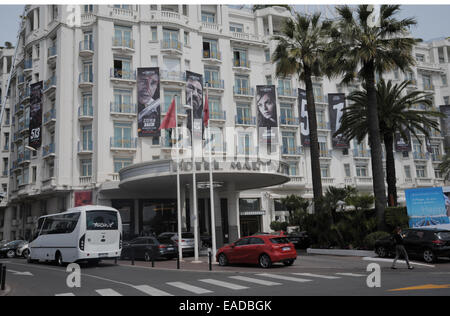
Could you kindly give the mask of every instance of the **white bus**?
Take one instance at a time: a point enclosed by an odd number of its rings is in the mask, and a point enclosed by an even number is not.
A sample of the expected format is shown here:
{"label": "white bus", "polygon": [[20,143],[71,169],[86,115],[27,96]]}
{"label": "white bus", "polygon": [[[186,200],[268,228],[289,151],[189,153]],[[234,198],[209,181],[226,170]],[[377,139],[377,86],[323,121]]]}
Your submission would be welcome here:
{"label": "white bus", "polygon": [[101,260],[108,259],[120,258],[122,246],[122,224],[120,214],[116,209],[104,206],[83,206],[70,209],[63,213],[56,214],[40,217],[37,224],[37,228],[32,241],[29,245],[30,253],[28,259],[29,262],[42,261],[49,261],[54,262],[59,265],[80,261],[92,261],[97,263]]}

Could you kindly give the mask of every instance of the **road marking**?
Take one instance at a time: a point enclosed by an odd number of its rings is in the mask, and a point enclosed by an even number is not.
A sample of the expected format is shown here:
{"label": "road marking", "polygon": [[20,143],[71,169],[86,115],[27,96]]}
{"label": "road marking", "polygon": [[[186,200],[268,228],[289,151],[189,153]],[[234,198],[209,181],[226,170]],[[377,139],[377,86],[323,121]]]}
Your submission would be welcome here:
{"label": "road marking", "polygon": [[[375,261],[393,263],[394,259],[378,258],[369,257],[365,257],[361,260],[368,261]],[[420,263],[410,261],[410,264],[413,265],[428,267],[433,268],[436,266],[434,265],[432,265]],[[404,260],[398,260],[397,263],[406,264],[406,261]]]}
{"label": "road marking", "polygon": [[253,278],[242,276],[230,276],[229,278],[252,283],[269,286],[279,285],[283,285],[280,283],[279,283],[263,280]]}
{"label": "road marking", "polygon": [[121,294],[117,292],[112,289],[100,289],[95,291],[102,296],[122,296]]}
{"label": "road marking", "polygon": [[353,277],[364,277],[367,276],[362,274],[348,273],[336,273],[336,275],[348,276]]}
{"label": "road marking", "polygon": [[54,295],[56,296],[75,296],[75,294],[71,293],[63,293],[59,294]]}
{"label": "road marking", "polygon": [[21,272],[8,269],[6,271],[14,274],[15,275],[33,276],[33,274],[29,272]]}
{"label": "road marking", "polygon": [[284,280],[298,282],[304,283],[305,282],[310,282],[313,280],[299,278],[286,276],[282,275],[274,274],[264,273],[262,274],[256,274],[259,276],[267,277],[272,278]]}
{"label": "road marking", "polygon": [[234,290],[239,290],[248,289],[248,287],[243,286],[227,282],[217,280],[213,279],[202,279],[198,281],[218,286],[223,287]]}
{"label": "road marking", "polygon": [[199,287],[193,286],[183,282],[167,282],[166,284],[182,289],[196,294],[201,294],[212,293],[212,291],[204,289]]}
{"label": "road marking", "polygon": [[291,274],[302,276],[311,277],[327,279],[340,279],[340,277],[334,276],[321,275],[308,273],[293,273]]}
{"label": "road marking", "polygon": [[444,285],[439,285],[429,284],[425,284],[427,285],[423,285],[410,287],[395,289],[387,290],[391,292],[396,291],[404,291],[417,290],[421,290],[440,289],[446,289],[450,288],[450,284]]}
{"label": "road marking", "polygon": [[141,285],[139,286],[131,286],[134,288],[151,296],[173,296],[173,295],[155,288],[151,287],[147,285]]}

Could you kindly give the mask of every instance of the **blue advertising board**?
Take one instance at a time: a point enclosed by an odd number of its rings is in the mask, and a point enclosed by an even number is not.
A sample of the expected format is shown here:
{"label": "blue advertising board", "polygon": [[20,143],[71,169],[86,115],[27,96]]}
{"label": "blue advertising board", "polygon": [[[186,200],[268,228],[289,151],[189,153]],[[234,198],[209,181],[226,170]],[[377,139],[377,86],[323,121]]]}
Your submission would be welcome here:
{"label": "blue advertising board", "polygon": [[405,190],[407,210],[408,216],[410,217],[409,224],[409,228],[416,227],[428,226],[433,225],[446,224],[450,223],[449,218],[447,214],[443,190],[442,187],[434,187],[432,188],[422,188]]}

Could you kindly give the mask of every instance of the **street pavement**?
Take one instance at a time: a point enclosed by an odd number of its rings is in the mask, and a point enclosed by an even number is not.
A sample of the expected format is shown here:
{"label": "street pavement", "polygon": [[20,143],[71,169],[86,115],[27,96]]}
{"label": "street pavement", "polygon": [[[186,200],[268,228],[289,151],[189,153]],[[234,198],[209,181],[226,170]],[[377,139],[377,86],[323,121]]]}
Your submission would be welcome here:
{"label": "street pavement", "polygon": [[[65,268],[47,264],[28,264],[22,259],[1,259],[0,263],[7,264],[7,284],[11,289],[10,296],[189,296],[256,296],[361,295],[365,296],[376,295],[450,295],[450,261],[443,259],[431,266],[417,260],[413,270],[408,270],[405,264],[399,263],[396,270],[390,270],[391,260],[380,261],[376,258],[344,257],[316,255],[308,255],[301,253],[293,266],[274,265],[272,269],[263,269],[250,265],[244,265],[221,267],[214,264],[211,272],[206,257],[201,257],[202,263],[193,263],[193,258],[186,258],[180,263],[181,269],[177,270],[176,260],[164,261],[156,261],[154,269],[148,262],[136,261],[134,266],[130,261],[119,261],[117,265],[107,261],[97,266],[81,265],[81,288],[69,288],[66,283],[69,273]],[[370,288],[367,284],[367,280],[372,271],[367,271],[367,265],[373,262],[378,263],[381,269],[380,287]]]}

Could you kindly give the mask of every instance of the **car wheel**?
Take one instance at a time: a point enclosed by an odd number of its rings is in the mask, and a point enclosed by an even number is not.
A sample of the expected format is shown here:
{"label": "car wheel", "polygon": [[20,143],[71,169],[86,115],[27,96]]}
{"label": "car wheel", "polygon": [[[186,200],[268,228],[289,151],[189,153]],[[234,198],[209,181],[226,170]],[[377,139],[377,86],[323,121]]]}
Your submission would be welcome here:
{"label": "car wheel", "polygon": [[14,258],[16,254],[14,250],[9,250],[6,255],[8,259],[9,258]]}
{"label": "car wheel", "polygon": [[29,258],[28,257],[30,253],[31,252],[27,249],[26,249],[22,252],[22,256],[25,258]]}
{"label": "car wheel", "polygon": [[228,260],[225,254],[221,253],[218,258],[219,260],[219,265],[222,266],[227,266],[228,264]]}
{"label": "car wheel", "polygon": [[387,256],[387,252],[385,248],[380,246],[381,247],[377,247],[375,251],[377,255],[381,258],[385,258]]}
{"label": "car wheel", "polygon": [[283,263],[285,266],[291,266],[294,262],[296,260],[292,259],[288,259],[290,260],[284,260]]}
{"label": "car wheel", "polygon": [[424,261],[428,263],[432,263],[436,261],[436,257],[434,252],[432,250],[428,249],[425,249],[423,253],[423,257]]}
{"label": "car wheel", "polygon": [[272,262],[270,258],[267,254],[262,254],[259,259],[259,263],[260,267],[265,268],[270,268],[272,266]]}

